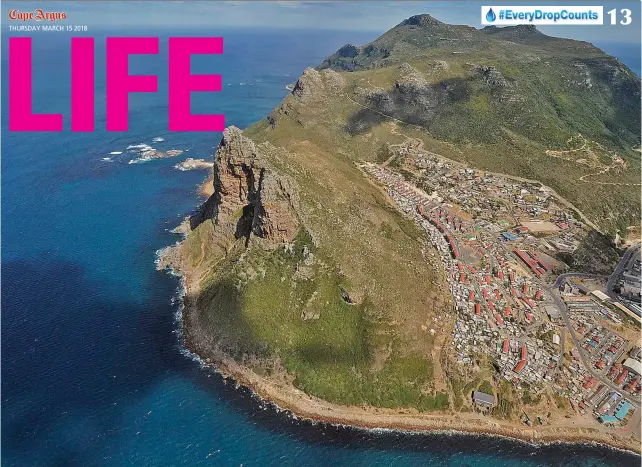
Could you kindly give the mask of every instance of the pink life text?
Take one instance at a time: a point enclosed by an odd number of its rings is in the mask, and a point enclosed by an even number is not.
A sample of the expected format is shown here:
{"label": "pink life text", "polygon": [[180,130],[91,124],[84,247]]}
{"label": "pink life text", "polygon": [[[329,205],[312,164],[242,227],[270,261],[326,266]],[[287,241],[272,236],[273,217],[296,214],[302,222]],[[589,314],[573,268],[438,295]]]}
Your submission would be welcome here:
{"label": "pink life text", "polygon": [[[190,59],[192,54],[223,54],[223,38],[194,38],[176,37],[169,38],[168,105],[169,112],[168,125],[169,131],[223,131],[225,126],[224,115],[193,115],[190,110],[190,93],[194,91],[222,91],[221,75],[194,75],[190,73]],[[128,97],[130,92],[158,92],[158,76],[128,74],[128,57],[132,54],[159,54],[159,38],[106,38],[107,77],[106,84],[106,127],[109,132],[128,131]],[[32,109],[32,39],[28,37],[11,37],[9,47],[9,131],[63,131],[63,114],[33,114]],[[94,38],[71,38],[71,130],[77,132],[94,132]]]}

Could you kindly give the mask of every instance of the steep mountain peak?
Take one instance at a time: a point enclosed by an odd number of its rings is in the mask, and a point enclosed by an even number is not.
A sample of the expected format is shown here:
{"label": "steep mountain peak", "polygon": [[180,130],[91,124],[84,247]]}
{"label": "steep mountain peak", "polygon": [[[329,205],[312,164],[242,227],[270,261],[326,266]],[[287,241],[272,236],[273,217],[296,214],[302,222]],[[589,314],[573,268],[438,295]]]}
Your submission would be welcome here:
{"label": "steep mountain peak", "polygon": [[477,49],[482,47],[487,40],[486,36],[473,27],[464,25],[450,25],[442,22],[427,13],[409,17],[370,43],[360,47],[348,44],[342,47],[318,66],[319,69],[331,68],[342,71],[353,71],[361,69],[370,69],[398,65],[408,58],[416,57],[424,51],[429,50],[457,47],[459,51]]}
{"label": "steep mountain peak", "polygon": [[420,14],[412,16],[401,22],[398,26],[423,26],[421,27],[430,26],[437,26],[446,24],[427,14]]}

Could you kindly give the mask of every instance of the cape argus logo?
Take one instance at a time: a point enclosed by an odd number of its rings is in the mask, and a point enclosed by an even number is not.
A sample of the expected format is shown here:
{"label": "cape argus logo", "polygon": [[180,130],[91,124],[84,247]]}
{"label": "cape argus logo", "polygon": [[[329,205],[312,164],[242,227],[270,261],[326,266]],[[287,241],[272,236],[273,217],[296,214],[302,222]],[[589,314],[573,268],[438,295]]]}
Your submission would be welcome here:
{"label": "cape argus logo", "polygon": [[603,24],[603,6],[522,6],[481,6],[482,24],[507,25],[533,24],[534,25],[599,25]]}
{"label": "cape argus logo", "polygon": [[38,9],[31,11],[21,11],[17,9],[11,9],[8,14],[9,19],[13,21],[21,21],[25,22],[30,21],[49,21],[53,22],[61,20],[65,20],[67,16],[65,12],[53,12],[43,11],[42,9]]}

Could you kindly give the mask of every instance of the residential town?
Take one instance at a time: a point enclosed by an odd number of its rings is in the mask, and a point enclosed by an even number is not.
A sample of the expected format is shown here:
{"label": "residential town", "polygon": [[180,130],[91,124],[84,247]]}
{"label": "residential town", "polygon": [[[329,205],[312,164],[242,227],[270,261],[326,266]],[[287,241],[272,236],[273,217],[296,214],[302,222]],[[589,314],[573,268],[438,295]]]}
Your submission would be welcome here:
{"label": "residential town", "polygon": [[[533,396],[548,390],[565,399],[578,414],[592,414],[596,422],[608,426],[624,426],[631,422],[639,423],[641,363],[642,350],[621,330],[634,329],[639,333],[640,317],[635,308],[613,299],[602,291],[582,285],[558,258],[560,253],[572,253],[592,228],[547,187],[465,167],[430,154],[420,153],[415,156],[413,163],[397,171],[383,164],[366,163],[361,167],[368,175],[382,184],[398,207],[424,229],[430,241],[438,252],[450,286],[457,318],[450,346],[451,355],[463,368],[482,355],[493,362],[500,378],[518,388],[527,387]],[[475,391],[473,399],[484,407],[492,406],[496,396]],[[401,154],[412,160],[412,150],[401,148]],[[532,424],[527,416],[524,423]]]}

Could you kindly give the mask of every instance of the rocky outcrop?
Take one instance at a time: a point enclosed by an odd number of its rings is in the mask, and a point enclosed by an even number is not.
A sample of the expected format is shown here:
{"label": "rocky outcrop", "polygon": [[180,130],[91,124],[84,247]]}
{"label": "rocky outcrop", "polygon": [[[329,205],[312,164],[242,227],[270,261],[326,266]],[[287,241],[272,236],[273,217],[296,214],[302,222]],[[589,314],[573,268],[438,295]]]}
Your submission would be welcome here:
{"label": "rocky outcrop", "polygon": [[301,76],[297,81],[292,92],[292,94],[302,99],[309,99],[321,89],[323,88],[323,82],[320,72],[312,68],[306,68]]}
{"label": "rocky outcrop", "polygon": [[475,70],[481,77],[483,83],[491,87],[496,87],[501,88],[510,87],[512,84],[493,66],[476,66]]}
{"label": "rocky outcrop", "polygon": [[248,242],[252,236],[278,243],[289,242],[294,236],[299,223],[294,208],[292,198],[295,189],[293,181],[281,177],[273,171],[255,144],[243,135],[240,129],[232,126],[225,130],[216,152],[213,173],[214,194],[206,201],[200,210],[190,221],[193,230],[202,222],[211,221],[220,229],[233,231],[236,238],[246,238]]}
{"label": "rocky outcrop", "polygon": [[325,82],[326,89],[332,92],[336,92],[341,90],[346,84],[344,76],[342,74],[330,69],[328,69],[321,72]]}
{"label": "rocky outcrop", "polygon": [[318,71],[313,68],[306,68],[301,76],[297,81],[292,91],[293,95],[305,101],[321,98],[327,95],[327,93],[337,93],[345,84],[345,78],[335,71],[330,69],[326,69],[322,71]]}
{"label": "rocky outcrop", "polygon": [[294,211],[292,196],[294,189],[290,180],[278,176],[271,172],[263,170],[255,200],[251,231],[255,235],[261,238],[266,238],[277,243],[285,243],[291,241],[298,226],[298,221]]}
{"label": "rocky outcrop", "polygon": [[435,107],[437,102],[437,92],[426,80],[420,73],[410,73],[405,76],[397,80],[394,85],[397,100],[403,104],[418,108],[424,111],[428,111]]}
{"label": "rocky outcrop", "polygon": [[346,44],[337,51],[337,55],[340,57],[347,58],[353,58],[357,56],[360,52],[359,48],[355,46],[350,44]]}
{"label": "rocky outcrop", "polygon": [[357,95],[364,98],[368,104],[373,106],[383,113],[390,114],[396,110],[395,103],[391,95],[384,89],[379,88],[377,89],[360,89]]}
{"label": "rocky outcrop", "polygon": [[418,26],[423,27],[440,26],[444,24],[428,14],[421,14],[412,16],[402,22],[399,26]]}

